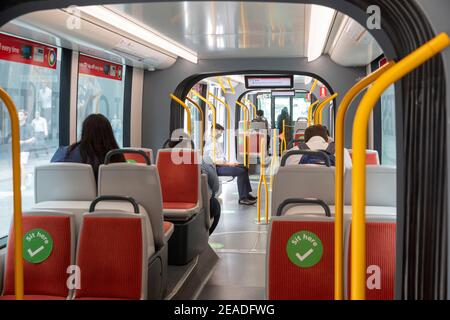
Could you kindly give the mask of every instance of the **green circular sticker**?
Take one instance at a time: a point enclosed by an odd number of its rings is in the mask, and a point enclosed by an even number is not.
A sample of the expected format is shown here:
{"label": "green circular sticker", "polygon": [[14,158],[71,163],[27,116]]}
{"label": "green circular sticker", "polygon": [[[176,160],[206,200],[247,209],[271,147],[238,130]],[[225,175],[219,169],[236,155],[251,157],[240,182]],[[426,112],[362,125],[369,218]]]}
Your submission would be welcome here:
{"label": "green circular sticker", "polygon": [[36,264],[40,263],[44,261],[51,255],[53,247],[53,242],[52,238],[48,232],[42,229],[34,229],[29,231],[24,235],[23,240],[23,258],[27,261],[31,263]]}
{"label": "green circular sticker", "polygon": [[299,231],[291,236],[288,241],[286,247],[286,251],[289,258],[291,262],[299,267],[304,268],[308,268],[313,266],[317,264],[321,260],[323,253],[323,246],[321,241],[319,237],[315,234],[311,232],[307,231]]}

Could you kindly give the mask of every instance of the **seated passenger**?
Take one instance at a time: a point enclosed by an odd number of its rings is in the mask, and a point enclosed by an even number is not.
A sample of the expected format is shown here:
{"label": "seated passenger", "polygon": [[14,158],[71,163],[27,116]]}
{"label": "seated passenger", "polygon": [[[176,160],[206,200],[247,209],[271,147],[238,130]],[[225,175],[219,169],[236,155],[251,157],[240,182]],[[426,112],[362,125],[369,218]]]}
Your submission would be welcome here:
{"label": "seated passenger", "polygon": [[[97,178],[99,166],[104,163],[105,157],[108,152],[115,149],[120,149],[115,139],[111,125],[108,119],[104,116],[100,114],[91,114],[84,120],[82,128],[81,140],[69,146],[60,147],[52,157],[51,162],[70,162],[90,164],[93,169],[96,180]],[[125,157],[122,154],[111,157],[111,162],[125,162]]]}
{"label": "seated passenger", "polygon": [[[325,151],[329,156],[332,167],[335,163],[335,147],[334,143],[329,136],[328,131],[326,127],[321,125],[314,125],[309,127],[305,131],[305,143],[301,143],[287,151],[298,150],[318,150]],[[316,156],[309,156],[305,157],[302,155],[293,155],[288,158],[285,165],[309,164],[313,164],[318,163]],[[348,150],[344,148],[344,166],[347,168],[351,167],[352,163]]]}
{"label": "seated passenger", "polygon": [[[237,163],[228,163],[223,150],[222,144],[218,142],[224,131],[224,128],[220,125],[216,123],[216,135],[214,138],[215,142],[215,158],[213,154],[214,149],[213,138],[209,139],[206,143],[204,149],[204,159],[209,162],[215,164],[216,168],[218,176],[228,176],[237,177],[237,181],[239,197],[239,204],[252,205],[256,203],[256,198],[250,194],[252,190],[247,168]],[[212,160],[215,159],[215,163]]]}

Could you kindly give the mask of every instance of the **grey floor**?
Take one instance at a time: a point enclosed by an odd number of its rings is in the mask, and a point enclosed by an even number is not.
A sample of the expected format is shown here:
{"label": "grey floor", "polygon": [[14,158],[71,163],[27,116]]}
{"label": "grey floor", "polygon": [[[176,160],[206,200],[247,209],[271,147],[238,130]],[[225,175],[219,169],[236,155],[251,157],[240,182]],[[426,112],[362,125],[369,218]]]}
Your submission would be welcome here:
{"label": "grey floor", "polygon": [[[210,243],[220,258],[211,277],[197,299],[206,300],[214,299],[221,300],[247,300],[264,299],[265,293],[265,265],[267,232],[268,226],[256,224],[257,211],[256,204],[252,206],[238,205],[238,198],[236,180],[222,184],[222,211],[219,224],[215,231],[210,238]],[[257,195],[257,187],[258,177],[251,176],[253,195]],[[264,196],[261,203],[261,216],[264,217]]]}

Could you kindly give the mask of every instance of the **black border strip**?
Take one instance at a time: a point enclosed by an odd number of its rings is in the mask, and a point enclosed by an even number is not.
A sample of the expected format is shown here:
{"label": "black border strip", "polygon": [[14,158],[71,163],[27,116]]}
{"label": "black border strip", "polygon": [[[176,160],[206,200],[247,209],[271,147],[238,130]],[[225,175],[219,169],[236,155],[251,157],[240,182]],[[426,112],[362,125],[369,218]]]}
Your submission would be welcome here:
{"label": "black border strip", "polygon": [[126,67],[124,83],[124,95],[123,118],[123,147],[129,147],[131,143],[131,111],[132,89],[133,67],[127,65]]}
{"label": "black border strip", "polygon": [[66,146],[70,144],[70,113],[71,91],[72,63],[72,50],[64,48],[61,48],[60,79],[59,111],[59,146]]}

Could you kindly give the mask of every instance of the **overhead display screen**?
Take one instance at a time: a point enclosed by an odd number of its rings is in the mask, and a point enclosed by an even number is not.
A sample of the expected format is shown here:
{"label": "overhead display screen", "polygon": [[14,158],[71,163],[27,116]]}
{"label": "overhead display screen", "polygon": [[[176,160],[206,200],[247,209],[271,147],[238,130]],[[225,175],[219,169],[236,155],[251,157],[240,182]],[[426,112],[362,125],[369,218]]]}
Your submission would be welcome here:
{"label": "overhead display screen", "polygon": [[247,89],[260,89],[281,88],[293,88],[293,76],[289,75],[285,76],[286,75],[279,76],[273,75],[275,76],[245,76],[245,83]]}

